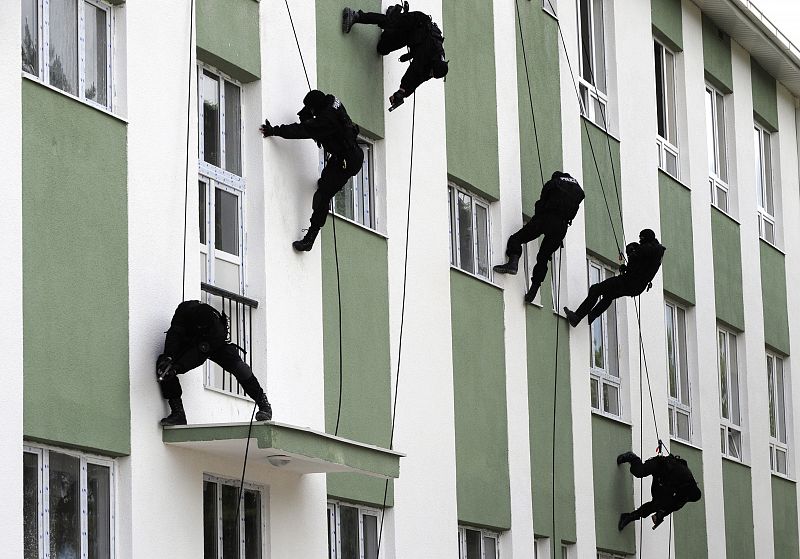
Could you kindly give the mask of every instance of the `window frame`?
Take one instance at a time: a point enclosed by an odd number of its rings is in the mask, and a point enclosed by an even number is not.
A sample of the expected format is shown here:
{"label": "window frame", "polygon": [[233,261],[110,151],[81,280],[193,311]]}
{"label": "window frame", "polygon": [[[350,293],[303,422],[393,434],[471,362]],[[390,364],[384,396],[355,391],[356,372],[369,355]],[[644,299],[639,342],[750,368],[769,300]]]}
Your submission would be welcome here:
{"label": "window frame", "polygon": [[[739,372],[738,334],[718,325],[717,330],[717,359],[720,423],[720,434],[721,452],[725,457],[742,462],[744,461],[744,434],[742,406],[741,376]],[[723,355],[719,352],[723,344],[723,337],[726,351],[725,357],[726,371],[722,371]],[[728,411],[725,410],[726,403],[722,394],[726,394]],[[725,386],[721,385],[724,378]],[[738,414],[738,419],[733,417]]]}
{"label": "window frame", "polygon": [[[560,315],[562,311],[558,308],[559,303],[567,299],[562,298],[558,301],[557,287],[561,287],[561,295],[563,295],[567,285],[557,283],[560,281],[559,275],[564,272],[561,269],[561,253],[566,247],[566,243],[564,240],[560,249],[553,253],[549,266],[552,307],[553,312]],[[523,245],[523,252],[522,257],[526,292],[530,289],[532,272],[541,243],[541,237],[538,238]],[[535,298],[529,303],[539,307],[543,307],[541,300],[542,291],[540,287]]]}
{"label": "window frame", "polygon": [[[662,99],[658,97],[659,86],[656,82],[656,91],[657,119],[659,107],[663,113],[666,136],[659,134],[657,125],[656,143],[658,148],[658,165],[661,170],[678,180],[680,179],[680,153],[678,145],[679,133],[678,127],[677,74],[677,54],[660,41],[654,37],[654,49],[661,50],[661,63],[659,67],[653,69],[659,73],[656,79],[661,81]],[[670,172],[667,162],[668,155],[674,157],[675,163],[675,172]],[[669,82],[667,55],[671,56],[672,74],[672,83]],[[667,91],[668,86],[672,88],[672,106],[670,107]],[[670,122],[675,129],[671,131],[674,138],[670,140]]]}
{"label": "window frame", "polygon": [[[774,143],[773,133],[754,121],[754,132],[757,136],[755,148],[756,150],[757,168],[755,169],[756,179],[757,207],[759,237],[773,246],[777,245],[778,227],[775,180],[774,164],[775,160],[773,147]],[[765,147],[764,137],[769,139],[769,148]],[[771,238],[767,231],[769,225],[772,229]],[[770,213],[769,206],[773,206]]]}
{"label": "window frame", "polygon": [[[670,437],[690,443],[693,437],[692,390],[692,379],[689,369],[687,323],[687,316],[688,312],[685,308],[669,299],[664,299],[665,315],[669,312],[677,339],[677,344],[673,343],[674,356],[671,355],[669,343],[669,328],[665,323],[667,364],[668,380],[668,408]],[[688,428],[688,434],[685,438],[679,434],[677,417],[679,413],[685,415]],[[673,395],[669,370],[669,365],[671,356],[676,364],[675,387],[675,395]],[[681,401],[684,392],[688,402]]]}
{"label": "window frame", "polygon": [[[37,73],[31,73],[23,67],[21,71],[26,75],[68,96],[108,112],[113,111],[115,106],[114,67],[114,56],[116,12],[114,6],[98,0],[76,0],[76,33],[77,81],[76,85],[77,93],[71,93],[52,84],[50,80],[50,59],[49,55],[50,35],[50,0],[32,0],[36,5],[38,23],[36,32],[38,44],[37,52],[38,60]],[[85,5],[87,3],[106,13],[106,93],[107,105],[98,102],[86,97],[85,85],[86,77]]]}
{"label": "window frame", "polygon": [[542,9],[547,13],[558,20],[558,12],[557,14],[558,7],[557,0],[542,0]]}
{"label": "window frame", "polygon": [[38,513],[37,517],[38,541],[39,548],[38,557],[50,557],[49,474],[50,453],[53,452],[79,459],[80,522],[80,548],[77,554],[82,557],[88,557],[88,487],[87,483],[88,465],[93,464],[108,468],[109,472],[109,539],[110,559],[115,559],[116,552],[116,460],[107,457],[46,445],[33,444],[26,441],[23,445],[23,454],[27,453],[37,455],[37,477]]}
{"label": "window frame", "polygon": [[[450,230],[450,263],[452,267],[472,276],[491,283],[492,279],[492,234],[491,227],[492,223],[490,203],[472,192],[451,182],[448,185],[448,201]],[[473,270],[469,270],[462,267],[461,247],[460,239],[461,225],[458,209],[458,194],[469,196],[471,200],[470,212],[472,232],[472,254]],[[478,270],[480,241],[478,233],[478,213],[475,207],[480,207],[485,211],[486,217],[485,229],[486,233],[486,275],[480,274]]]}
{"label": "window frame", "polygon": [[[609,114],[609,81],[607,57],[608,44],[607,40],[606,7],[605,0],[577,0],[577,26],[578,48],[578,80],[581,115],[607,130]],[[597,38],[595,33],[597,16],[595,7],[597,1],[601,6],[602,53],[603,75],[605,83],[605,91],[597,86],[598,74],[597,68],[598,52]],[[585,68],[584,31],[581,19],[581,2],[588,2],[589,9],[588,42],[587,49],[592,58],[589,70],[591,82],[583,78]],[[600,110],[598,115],[597,106]]]}
{"label": "window frame", "polygon": [[372,516],[376,518],[376,527],[380,524],[381,512],[376,508],[338,500],[328,500],[327,505],[329,546],[328,547],[328,559],[340,559],[342,546],[341,541],[341,516],[340,512],[341,506],[357,509],[358,513],[359,555],[359,559],[370,559],[365,557],[364,534],[364,516]]}
{"label": "window frame", "polygon": [[[791,470],[790,457],[790,423],[788,419],[787,407],[791,405],[791,399],[788,397],[786,367],[784,358],[773,352],[767,350],[766,358],[770,428],[770,466],[773,473],[788,477]],[[785,471],[780,470],[777,459],[779,451],[784,454],[785,466]],[[780,369],[780,383],[777,373]],[[773,426],[775,430],[773,435]]]}
{"label": "window frame", "polygon": [[[590,325],[589,363],[590,381],[590,404],[592,413],[596,413],[611,418],[621,420],[624,415],[624,410],[622,394],[623,390],[622,374],[620,369],[619,348],[619,324],[616,299],[609,308]],[[591,278],[592,270],[597,270],[600,282],[615,275],[615,271],[607,265],[592,257],[587,257],[587,282],[589,286],[593,285]],[[598,326],[602,329],[603,359],[604,363],[602,368],[596,366],[593,351],[592,338],[595,330]],[[610,386],[616,390],[616,403],[619,414],[609,411],[610,407],[606,405],[605,386]],[[608,312],[613,308],[613,316],[614,338],[617,346],[612,349],[609,337],[609,317]],[[597,387],[597,408],[593,405],[591,396],[594,393],[592,389],[595,383]],[[616,367],[617,375],[613,375],[614,363],[612,359],[616,359]]]}
{"label": "window frame", "polygon": [[[732,207],[730,178],[731,160],[731,153],[728,136],[727,95],[706,82],[704,99],[706,116],[706,138],[709,151],[708,158],[708,178],[712,205],[730,216]],[[721,159],[720,142],[720,131],[723,135],[724,160]],[[720,104],[723,110],[721,131],[719,127],[720,121],[718,112]],[[720,200],[722,192],[724,196],[724,202]],[[709,115],[709,95],[711,100]],[[714,169],[710,169],[713,163]],[[724,171],[724,175],[718,171]]]}
{"label": "window frame", "polygon": [[[243,503],[244,491],[248,490],[259,494],[260,506],[259,516],[260,544],[260,555],[262,559],[266,559],[267,555],[266,545],[267,541],[267,525],[266,492],[262,486],[246,481],[242,484],[242,492],[240,496],[238,529],[239,543],[239,559],[244,559],[246,555],[245,512],[245,507]],[[232,487],[238,491],[242,481],[221,477],[213,474],[203,473],[203,482],[213,483],[217,485],[216,497],[217,505],[215,509],[216,513],[216,528],[218,541],[217,552],[218,559],[223,559],[223,547],[219,545],[222,541],[222,525],[224,513],[222,505],[222,496],[221,485]],[[203,527],[205,531],[205,515],[203,521]]]}
{"label": "window frame", "polygon": [[[459,524],[458,527],[459,559],[467,559],[467,552],[466,541],[467,531],[478,532],[481,536],[481,559],[497,559],[501,556],[500,549],[500,538],[499,533],[480,528]],[[495,557],[488,556],[485,547],[485,539],[493,539],[495,547]]]}
{"label": "window frame", "polygon": [[[331,200],[329,207],[329,213],[339,218],[382,235],[378,196],[379,196],[375,170],[376,142],[365,136],[359,135],[357,141],[364,154],[364,163],[361,170],[355,176],[350,178],[343,188]],[[352,218],[336,210],[336,203],[348,188],[353,188],[353,192],[356,193],[355,182],[359,176],[363,185],[358,189],[360,196],[353,195],[353,204],[351,208],[353,214]],[[359,201],[365,199],[365,194],[368,194],[369,204],[369,223],[363,222],[364,214],[362,209],[366,204],[359,204]],[[328,155],[322,148],[320,154],[320,173],[324,166]]]}

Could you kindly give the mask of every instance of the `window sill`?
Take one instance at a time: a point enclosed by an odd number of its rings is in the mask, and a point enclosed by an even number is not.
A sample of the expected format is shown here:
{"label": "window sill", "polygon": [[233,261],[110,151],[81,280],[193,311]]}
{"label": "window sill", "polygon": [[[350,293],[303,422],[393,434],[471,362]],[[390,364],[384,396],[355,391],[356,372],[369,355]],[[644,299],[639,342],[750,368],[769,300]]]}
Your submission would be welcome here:
{"label": "window sill", "polygon": [[351,219],[337,214],[330,210],[328,211],[329,215],[336,219],[346,222],[367,232],[374,235],[387,240],[389,239],[388,235],[357,222],[357,221]]}
{"label": "window sill", "polygon": [[739,226],[741,226],[741,224],[739,220],[734,217],[730,214],[721,209],[716,205],[712,203],[711,206],[712,210],[715,210],[723,216],[729,219],[735,223]]}
{"label": "window sill", "polygon": [[773,470],[771,473],[772,476],[789,482],[795,484],[797,483],[795,479],[792,478],[785,474],[782,474]]}
{"label": "window sill", "polygon": [[621,143],[621,140],[614,134],[610,128],[607,131],[602,127],[583,114],[579,116],[587,123],[593,126],[603,133],[608,135],[612,139],[616,141],[617,143]]}
{"label": "window sill", "polygon": [[611,415],[595,409],[591,407],[591,412],[594,416],[614,422],[619,423],[631,428],[634,426],[630,421],[618,416]]}
{"label": "window sill", "polygon": [[231,392],[210,386],[204,384],[204,389],[208,391],[217,393],[221,395],[226,396],[245,401],[252,402],[252,401],[248,396],[244,395],[235,394]]}
{"label": "window sill", "polygon": [[503,287],[500,286],[487,279],[472,273],[468,272],[457,267],[451,264],[450,269],[464,275],[493,287],[500,291],[504,291]]}
{"label": "window sill", "polygon": [[[554,11],[552,11],[545,6],[543,5],[541,8],[545,13],[557,22],[559,21],[558,14]],[[554,9],[558,6],[553,6],[552,9]],[[554,3],[555,4],[554,0],[550,0]]]}
{"label": "window sill", "polygon": [[671,175],[659,166],[658,168],[659,174],[662,174],[680,185],[686,189],[686,190],[690,191],[692,190],[690,186],[678,178]]}
{"label": "window sill", "polygon": [[743,461],[724,454],[723,453],[722,458],[722,459],[745,467],[749,469],[751,468],[751,466]]}
{"label": "window sill", "polygon": [[760,236],[759,235],[759,240],[768,246],[774,249],[779,252],[783,255],[786,256],[786,252],[775,244],[770,242],[762,237]]}
{"label": "window sill", "polygon": [[691,442],[670,436],[670,443],[675,443],[692,448],[698,451],[703,452],[703,448]]}
{"label": "window sill", "polygon": [[22,71],[21,74],[22,78],[37,84],[42,87],[64,96],[92,109],[96,110],[109,116],[127,125],[129,120],[99,105],[89,102],[55,87],[45,83],[37,77]]}

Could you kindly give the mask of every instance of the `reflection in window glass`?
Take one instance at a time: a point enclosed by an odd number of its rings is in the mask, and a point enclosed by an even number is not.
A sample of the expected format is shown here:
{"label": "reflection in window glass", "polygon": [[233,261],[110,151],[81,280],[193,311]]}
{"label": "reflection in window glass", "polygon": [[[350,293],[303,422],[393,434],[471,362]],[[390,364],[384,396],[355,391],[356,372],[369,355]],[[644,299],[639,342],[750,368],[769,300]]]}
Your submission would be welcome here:
{"label": "reflection in window glass", "polygon": [[341,540],[340,559],[360,559],[359,544],[359,517],[357,508],[345,506],[339,506],[340,518],[340,534]]}
{"label": "reflection in window glass", "polygon": [[104,466],[90,463],[87,466],[88,549],[88,559],[104,559],[110,556],[111,550],[110,518],[109,513],[111,509],[110,504],[110,469]]}
{"label": "reflection in window glass", "polygon": [[481,532],[467,529],[466,532],[466,559],[482,559],[481,552]]}
{"label": "reflection in window glass", "polygon": [[213,74],[204,70],[202,79],[203,95],[203,136],[204,160],[209,163],[218,167],[220,166],[220,92],[219,79]]}
{"label": "reflection in window glass", "polygon": [[236,175],[242,176],[241,139],[241,109],[240,88],[231,82],[225,81],[225,166],[226,170]]}
{"label": "reflection in window glass", "polygon": [[22,70],[31,74],[38,76],[39,72],[39,33],[38,0],[22,0],[21,26],[22,48]]}
{"label": "reflection in window glass", "polygon": [[217,484],[204,479],[203,488],[203,522],[204,528],[203,532],[204,542],[204,559],[218,559],[217,543],[218,539],[217,530]]}
{"label": "reflection in window glass", "polygon": [[376,516],[364,514],[362,516],[363,527],[364,553],[364,559],[378,559],[378,549],[377,545],[378,537],[378,520]]}
{"label": "reflection in window glass", "polygon": [[477,245],[477,274],[486,277],[489,275],[489,250],[488,241],[489,237],[488,232],[488,212],[486,208],[476,204],[475,207],[476,217],[477,237],[476,241]]}
{"label": "reflection in window glass", "polygon": [[217,188],[215,192],[215,249],[239,256],[239,219],[238,196]]}
{"label": "reflection in window glass", "polygon": [[236,516],[238,491],[238,487],[234,487],[226,484],[222,484],[222,559],[239,559],[239,520]]}
{"label": "reflection in window glass", "polygon": [[39,553],[39,516],[38,512],[39,492],[39,467],[37,454],[25,452],[23,463],[23,497],[24,553],[24,559],[38,559]]}
{"label": "reflection in window glass", "polygon": [[78,27],[77,6],[77,0],[49,0],[50,35],[49,40],[49,84],[70,94],[77,95],[78,71],[78,48],[77,31]]}
{"label": "reflection in window glass", "polygon": [[472,227],[473,223],[472,214],[472,197],[460,191],[457,193],[458,207],[459,241],[460,261],[460,268],[471,273],[474,273],[473,246],[473,231]]}
{"label": "reflection in window glass", "polygon": [[50,555],[52,559],[73,559],[79,556],[80,549],[80,527],[81,519],[79,483],[80,477],[80,458],[54,452],[49,452],[49,483],[50,541]]}
{"label": "reflection in window glass", "polygon": [[108,65],[107,48],[107,12],[85,1],[84,6],[85,38],[84,42],[85,54],[85,95],[86,99],[92,100],[104,106],[108,105],[107,92]]}
{"label": "reflection in window glass", "polygon": [[204,246],[207,242],[207,185],[202,181],[198,181],[199,231],[199,235],[200,243]]}
{"label": "reflection in window glass", "polygon": [[244,506],[245,554],[245,559],[261,559],[261,507],[260,492],[251,490],[245,490],[243,508]]}

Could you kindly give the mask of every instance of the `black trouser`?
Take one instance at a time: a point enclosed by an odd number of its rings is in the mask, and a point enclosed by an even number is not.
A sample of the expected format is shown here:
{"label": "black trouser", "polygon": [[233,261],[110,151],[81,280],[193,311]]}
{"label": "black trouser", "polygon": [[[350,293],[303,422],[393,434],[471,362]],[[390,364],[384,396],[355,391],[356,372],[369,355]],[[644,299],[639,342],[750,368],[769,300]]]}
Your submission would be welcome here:
{"label": "black trouser", "polygon": [[343,159],[333,155],[329,156],[322,171],[312,203],[312,214],[310,220],[312,228],[319,229],[323,227],[326,221],[331,199],[343,188],[350,178],[357,174],[363,165],[363,151],[357,145],[356,148]]}
{"label": "black trouser", "polygon": [[576,310],[575,313],[579,320],[588,315],[588,322],[591,323],[599,316],[608,309],[615,299],[624,296],[638,296],[646,289],[646,283],[643,287],[640,282],[630,279],[623,274],[609,278],[599,283],[594,284],[589,287],[588,294],[586,298]]}
{"label": "black trouser", "polygon": [[662,511],[668,514],[682,507],[685,503],[680,500],[672,489],[664,485],[662,480],[665,473],[663,456],[653,456],[643,463],[637,455],[630,463],[631,474],[638,478],[653,476],[651,487],[652,500],[642,505],[631,513],[638,518],[647,518],[658,511]]}
{"label": "black trouser", "polygon": [[391,19],[386,15],[381,13],[367,12],[361,11],[356,23],[363,24],[371,24],[379,26],[382,30],[381,36],[378,42],[376,49],[378,53],[384,56],[392,52],[408,46],[408,30],[398,26],[391,24]]}
{"label": "black trouser", "polygon": [[510,236],[507,243],[506,256],[519,258],[522,254],[522,245],[544,235],[542,239],[536,259],[536,263],[532,271],[531,284],[540,286],[546,276],[548,263],[552,256],[560,247],[567,233],[568,223],[558,218],[544,217],[534,215],[520,230]]}
{"label": "black trouser", "polygon": [[[233,374],[248,396],[258,403],[263,396],[263,390],[248,364],[241,359],[238,346],[228,343],[208,353],[202,352],[198,346],[191,346],[175,360],[175,367],[180,375],[199,366],[209,359],[227,371]],[[163,398],[167,399],[180,398],[182,394],[182,389],[177,376],[173,376],[167,380],[162,381],[159,385]]]}

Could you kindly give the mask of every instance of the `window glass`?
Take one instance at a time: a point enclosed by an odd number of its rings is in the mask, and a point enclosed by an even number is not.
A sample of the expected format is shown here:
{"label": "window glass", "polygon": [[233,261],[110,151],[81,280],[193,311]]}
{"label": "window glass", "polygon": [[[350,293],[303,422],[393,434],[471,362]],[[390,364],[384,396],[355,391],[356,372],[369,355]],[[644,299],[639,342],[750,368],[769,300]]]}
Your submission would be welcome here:
{"label": "window glass", "polygon": [[681,412],[676,412],[676,417],[675,426],[678,437],[684,440],[689,440],[690,436],[690,420],[689,415]]}
{"label": "window glass", "polygon": [[204,160],[209,163],[218,167],[220,166],[220,89],[219,78],[208,71],[204,71],[202,80],[203,94],[203,136]]}
{"label": "window glass", "polygon": [[362,514],[363,530],[364,552],[364,559],[378,559],[378,549],[377,545],[378,539],[378,519],[376,516],[368,514]]}
{"label": "window glass", "polygon": [[669,386],[669,395],[675,399],[678,395],[678,390],[677,351],[675,340],[675,326],[673,316],[673,308],[667,304],[665,307],[665,314],[667,345],[668,374]]}
{"label": "window glass", "polygon": [[225,81],[225,166],[226,170],[238,176],[242,176],[241,137],[241,101],[240,88],[231,82]]}
{"label": "window glass", "polygon": [[23,455],[23,510],[24,544],[24,559],[38,559],[39,553],[39,515],[38,504],[40,496],[38,454],[26,452]]}
{"label": "window glass", "polygon": [[596,63],[594,70],[594,79],[592,81],[600,91],[604,93],[607,91],[606,80],[605,55],[604,21],[603,4],[603,0],[593,0],[593,19],[594,27],[593,31],[594,47],[594,56]]}
{"label": "window glass", "polygon": [[217,188],[215,192],[215,248],[224,252],[238,256],[239,254],[239,217],[238,198],[236,195]]}
{"label": "window glass", "polygon": [[236,516],[238,491],[238,487],[234,487],[226,484],[221,484],[222,494],[222,559],[239,559],[239,520]]}
{"label": "window glass", "polygon": [[458,191],[457,195],[458,199],[458,217],[459,239],[460,261],[460,268],[471,273],[474,273],[472,218],[472,197],[463,192]]}
{"label": "window glass", "polygon": [[581,32],[581,40],[582,74],[582,78],[589,83],[593,83],[592,74],[592,60],[591,55],[592,51],[591,34],[591,0],[579,0]]}
{"label": "window glass", "polygon": [[658,135],[665,138],[667,137],[666,126],[666,114],[663,73],[663,66],[664,62],[663,58],[664,48],[658,43],[654,41],[655,73],[657,121],[657,131]]}
{"label": "window glass", "polygon": [[244,501],[242,505],[244,509],[245,554],[245,559],[261,559],[262,555],[261,532],[261,500],[259,491],[244,490]]}
{"label": "window glass", "polygon": [[85,1],[84,12],[85,38],[84,42],[85,54],[85,95],[86,99],[92,100],[104,106],[108,104],[107,91],[108,65],[107,46],[108,42],[107,33],[107,12]]}
{"label": "window glass", "polygon": [[486,208],[481,205],[475,204],[475,215],[477,239],[477,274],[484,277],[488,277],[489,273],[489,249],[488,242],[489,238],[488,231],[488,212]]}
{"label": "window glass", "polygon": [[680,400],[685,406],[690,404],[689,386],[687,353],[686,328],[685,310],[677,306],[678,330],[678,348],[680,377]]}
{"label": "window glass", "polygon": [[605,326],[607,334],[607,358],[608,368],[607,372],[614,377],[619,377],[618,359],[617,350],[618,352],[617,333],[617,322],[616,303],[614,300],[604,314],[606,322]]}
{"label": "window glass", "polygon": [[676,119],[677,107],[675,93],[675,61],[672,53],[665,49],[664,53],[665,73],[665,82],[664,86],[667,111],[667,134],[666,139],[673,144],[677,144],[677,123]]}
{"label": "window glass", "polygon": [[787,443],[786,415],[785,398],[784,371],[782,359],[776,359],[776,377],[777,381],[776,388],[777,394],[778,436],[778,440],[783,443]]}
{"label": "window glass", "polygon": [[719,177],[726,182],[728,181],[727,170],[727,156],[726,139],[725,120],[724,97],[718,93],[715,93],[716,99],[716,119],[715,123],[716,131],[719,166]]}
{"label": "window glass", "polygon": [[21,26],[22,48],[22,70],[34,75],[39,75],[39,27],[38,0],[22,0]]}
{"label": "window glass", "polygon": [[729,342],[730,391],[731,399],[731,419],[734,424],[740,425],[739,389],[738,368],[737,358],[736,337],[732,334],[728,334]]}
{"label": "window glass", "polygon": [[774,361],[773,357],[768,355],[767,358],[767,371],[769,391],[768,395],[769,399],[770,434],[773,438],[777,438],[777,427],[775,403],[775,382]]}
{"label": "window glass", "polygon": [[764,130],[763,135],[764,178],[765,198],[766,203],[765,208],[768,214],[772,216],[775,216],[772,174],[771,143],[771,137],[769,133]]}
{"label": "window glass", "polygon": [[724,332],[719,332],[718,336],[719,356],[720,391],[721,407],[721,413],[723,418],[730,419],[728,388],[728,377],[727,379],[728,366],[726,336]]}
{"label": "window glass", "polygon": [[55,452],[49,452],[49,479],[50,549],[50,556],[54,559],[69,559],[79,556],[80,551],[81,499],[79,486],[80,480],[80,458]]}
{"label": "window glass", "polygon": [[614,415],[620,415],[619,404],[619,388],[611,384],[603,383],[603,390],[604,412]]}
{"label": "window glass", "polygon": [[87,463],[87,472],[88,544],[88,559],[103,559],[109,557],[111,552],[111,539],[109,514],[111,509],[110,478],[110,471],[108,467],[91,463]]}
{"label": "window glass", "polygon": [[218,559],[217,543],[218,539],[217,528],[217,520],[218,516],[217,507],[217,484],[204,479],[203,488],[203,498],[204,552],[204,559]]}
{"label": "window glass", "polygon": [[716,151],[714,125],[714,96],[713,91],[706,89],[706,120],[707,142],[708,164],[709,175],[718,175],[716,161]]}
{"label": "window glass", "polygon": [[73,95],[78,95],[78,33],[77,0],[50,0],[49,5],[50,36],[49,41],[49,84]]}
{"label": "window glass", "polygon": [[341,505],[339,508],[339,519],[341,543],[340,554],[340,559],[360,559],[359,538],[359,516],[357,508]]}
{"label": "window glass", "polygon": [[466,529],[466,559],[482,559],[481,552],[481,532],[479,531]]}
{"label": "window glass", "polygon": [[200,243],[204,245],[207,244],[207,187],[206,183],[202,181],[198,181],[199,230]]}
{"label": "window glass", "polygon": [[496,538],[488,536],[483,536],[484,554],[484,559],[496,559],[497,555],[496,546]]}

